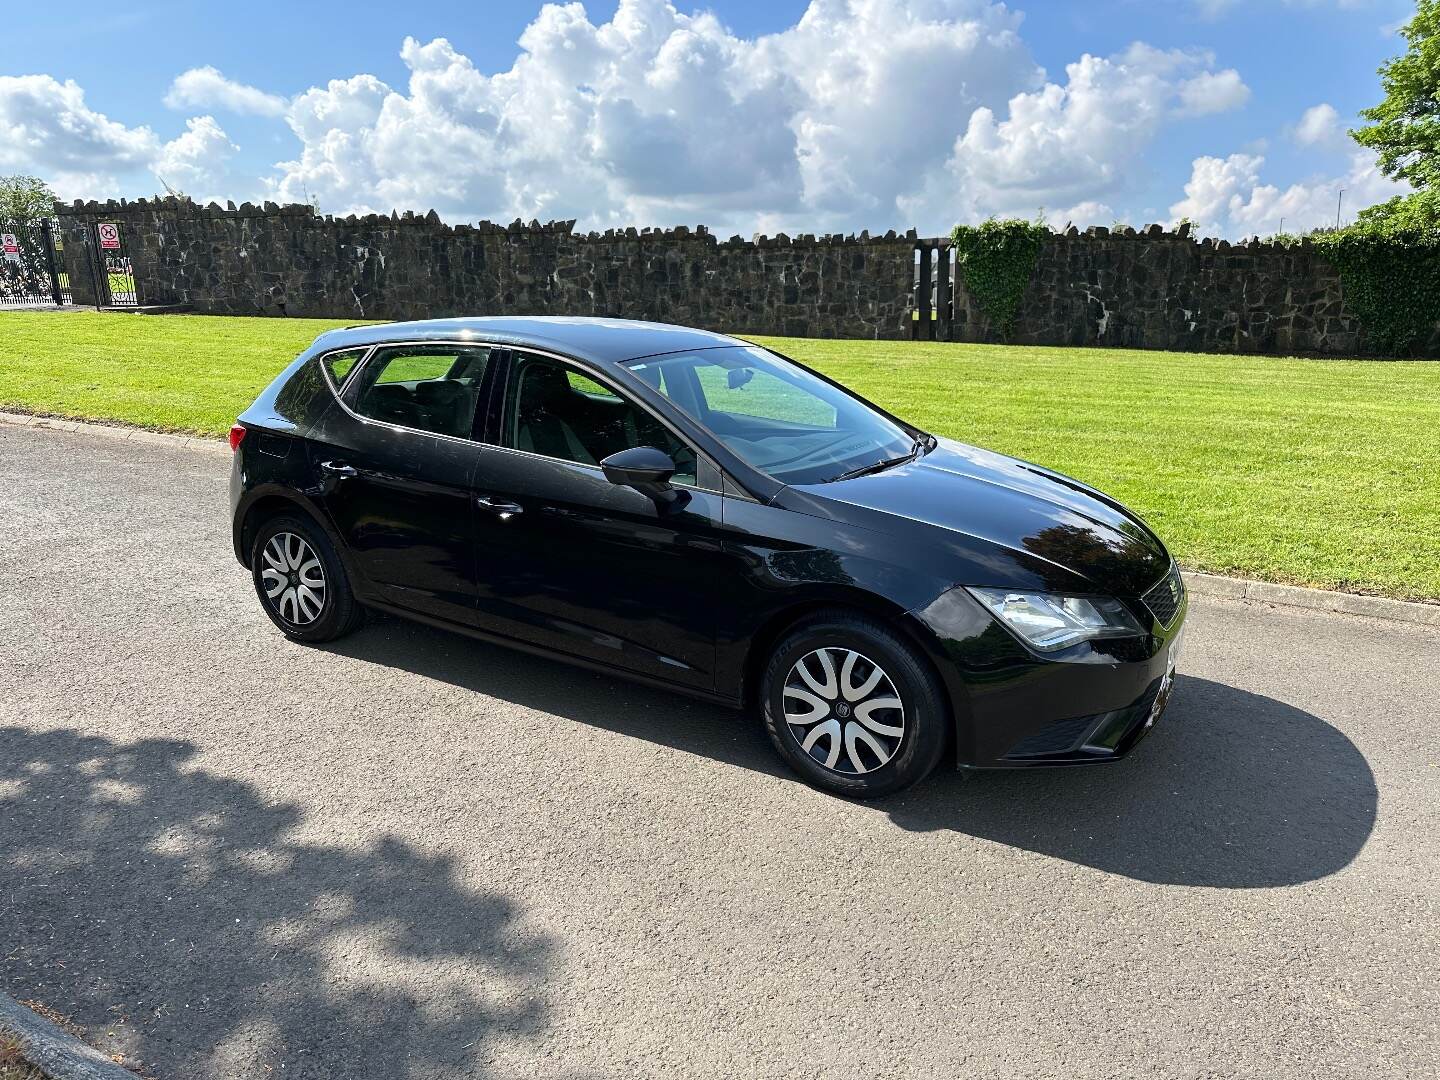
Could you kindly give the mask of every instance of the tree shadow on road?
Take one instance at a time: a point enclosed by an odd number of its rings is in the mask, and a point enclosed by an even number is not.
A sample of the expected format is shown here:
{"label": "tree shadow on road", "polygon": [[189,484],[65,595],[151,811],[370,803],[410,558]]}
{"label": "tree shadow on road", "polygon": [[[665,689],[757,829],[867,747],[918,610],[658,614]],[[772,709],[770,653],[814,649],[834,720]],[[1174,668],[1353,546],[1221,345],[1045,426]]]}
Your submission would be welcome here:
{"label": "tree shadow on road", "polygon": [[[1378,799],[1374,778],[1364,756],[1344,734],[1318,717],[1269,697],[1182,674],[1169,709],[1152,736],[1123,762],[1091,768],[985,772],[968,778],[944,767],[910,793],[856,806],[857,813],[883,812],[908,831],[952,830],[1145,881],[1225,888],[1275,887],[1297,884],[1334,874],[1355,859],[1374,827]],[[756,721],[738,713],[398,620],[383,619],[329,648],[349,656],[425,675],[524,706],[755,770],[781,783],[790,778]]]}
{"label": "tree shadow on road", "polygon": [[42,1002],[81,1023],[92,1043],[162,1077],[404,1077],[483,1075],[486,1052],[497,1040],[535,1036],[548,1020],[541,987],[554,946],[516,927],[518,913],[507,900],[462,884],[450,859],[417,850],[393,837],[355,848],[296,838],[302,815],[296,806],[267,802],[253,785],[195,768],[191,743],[155,740],[126,744],[69,732],[0,728],[0,985],[15,997]]}

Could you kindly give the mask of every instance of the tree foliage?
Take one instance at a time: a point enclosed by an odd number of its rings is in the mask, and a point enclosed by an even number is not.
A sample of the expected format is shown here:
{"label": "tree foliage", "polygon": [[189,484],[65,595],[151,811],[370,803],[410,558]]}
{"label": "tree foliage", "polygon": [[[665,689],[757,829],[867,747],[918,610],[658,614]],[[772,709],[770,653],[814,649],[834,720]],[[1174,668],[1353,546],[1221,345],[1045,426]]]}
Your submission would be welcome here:
{"label": "tree foliage", "polygon": [[55,195],[45,182],[37,178],[23,175],[0,176],[0,221],[13,222],[28,222],[50,217],[54,214]]}
{"label": "tree foliage", "polygon": [[1044,222],[1019,219],[998,220],[991,217],[978,226],[956,225],[951,238],[956,251],[957,272],[967,289],[993,324],[1005,337],[1011,333],[1022,296],[1033,274],[1044,240],[1050,233]]}
{"label": "tree foliage", "polygon": [[1387,177],[1408,182],[1416,188],[1426,188],[1440,179],[1440,0],[1418,0],[1417,14],[1399,31],[1408,44],[1405,53],[1386,62],[1379,70],[1385,95],[1383,102],[1359,114],[1370,123],[1350,132],[1356,142],[1379,153],[1379,168]]}

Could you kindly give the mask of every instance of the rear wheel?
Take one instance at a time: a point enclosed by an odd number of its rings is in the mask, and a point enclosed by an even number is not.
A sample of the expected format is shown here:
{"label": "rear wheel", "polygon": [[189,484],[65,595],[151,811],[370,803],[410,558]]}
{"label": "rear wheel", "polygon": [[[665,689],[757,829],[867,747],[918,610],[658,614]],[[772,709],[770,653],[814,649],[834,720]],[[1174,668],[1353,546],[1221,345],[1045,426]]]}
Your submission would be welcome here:
{"label": "rear wheel", "polygon": [[943,753],[948,715],[943,689],[923,657],[907,642],[879,621],[862,616],[838,613],[813,619],[796,628],[779,643],[766,667],[761,686],[765,724],[775,747],[804,778],[817,786],[851,797],[866,798],[892,794],[917,782],[933,770]]}
{"label": "rear wheel", "polygon": [[352,593],[345,570],[323,530],[306,517],[284,513],[263,523],[257,531],[251,553],[252,577],[263,608],[274,624],[291,639],[313,643],[331,641],[354,630],[363,619],[363,612]]}

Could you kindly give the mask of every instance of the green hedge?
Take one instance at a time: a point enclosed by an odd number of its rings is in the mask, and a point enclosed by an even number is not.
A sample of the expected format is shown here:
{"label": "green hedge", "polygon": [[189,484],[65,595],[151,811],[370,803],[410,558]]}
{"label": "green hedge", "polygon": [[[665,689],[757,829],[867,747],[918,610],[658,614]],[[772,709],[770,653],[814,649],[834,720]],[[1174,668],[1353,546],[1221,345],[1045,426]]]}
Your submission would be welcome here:
{"label": "green hedge", "polygon": [[1440,206],[1434,193],[1424,192],[1396,198],[1363,211],[1355,223],[1340,230],[1315,234],[1312,241],[1339,272],[1347,300],[1378,350],[1403,355],[1418,341],[1424,343],[1440,318]]}

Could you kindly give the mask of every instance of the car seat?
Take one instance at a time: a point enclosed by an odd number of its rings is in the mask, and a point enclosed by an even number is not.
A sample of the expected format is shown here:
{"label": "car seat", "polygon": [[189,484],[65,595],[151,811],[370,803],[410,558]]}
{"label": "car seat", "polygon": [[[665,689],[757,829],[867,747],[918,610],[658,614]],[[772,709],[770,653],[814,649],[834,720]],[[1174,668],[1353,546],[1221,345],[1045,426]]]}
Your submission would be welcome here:
{"label": "car seat", "polygon": [[548,363],[529,363],[522,369],[520,390],[517,399],[517,419],[516,444],[517,448],[551,457],[588,464],[598,464],[597,460],[581,440],[570,420],[577,419],[574,411],[579,396],[571,387],[563,370]]}
{"label": "car seat", "polygon": [[446,379],[420,382],[415,389],[415,403],[419,418],[418,426],[425,430],[458,437],[467,437],[471,434],[473,417],[473,399],[465,387],[458,383]]}

